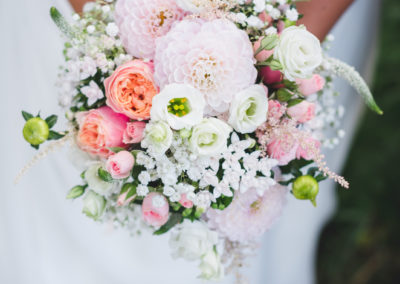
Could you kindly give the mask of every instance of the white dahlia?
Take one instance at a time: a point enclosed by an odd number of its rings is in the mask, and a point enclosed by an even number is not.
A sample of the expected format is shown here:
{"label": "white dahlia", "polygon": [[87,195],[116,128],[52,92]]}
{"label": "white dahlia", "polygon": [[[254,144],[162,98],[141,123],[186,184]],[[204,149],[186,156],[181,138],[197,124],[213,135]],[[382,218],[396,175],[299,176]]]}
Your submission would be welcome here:
{"label": "white dahlia", "polygon": [[155,48],[155,39],[166,34],[170,29],[174,22],[182,19],[185,13],[182,9],[178,7],[174,0],[118,0],[115,7],[115,20],[119,30],[119,35],[125,48],[129,54],[135,57],[153,59]]}
{"label": "white dahlia", "polygon": [[267,230],[271,227],[274,222],[281,214],[285,201],[287,190],[286,188],[278,184],[268,189],[261,197],[254,188],[249,190],[244,193],[239,193],[241,192],[236,190],[234,199],[230,205],[224,210],[210,209],[207,213],[208,221],[210,228],[218,231],[222,236],[226,237],[232,241],[236,241],[243,242],[256,239],[262,235]]}
{"label": "white dahlia", "polygon": [[155,68],[155,79],[161,88],[170,83],[185,83],[193,86],[204,94],[207,103],[206,114],[217,114],[227,111],[234,95],[240,91],[254,84],[257,75],[251,42],[245,32],[240,30],[231,21],[220,19],[207,22],[200,20],[184,20],[178,23],[164,36],[156,39]]}

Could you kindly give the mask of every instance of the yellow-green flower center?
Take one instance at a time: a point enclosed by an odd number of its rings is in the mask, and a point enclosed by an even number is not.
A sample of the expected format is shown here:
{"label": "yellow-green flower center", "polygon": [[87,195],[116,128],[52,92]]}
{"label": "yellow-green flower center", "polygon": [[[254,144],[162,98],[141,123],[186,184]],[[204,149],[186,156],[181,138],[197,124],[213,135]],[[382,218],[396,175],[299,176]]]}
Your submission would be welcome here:
{"label": "yellow-green flower center", "polygon": [[182,117],[188,114],[191,110],[190,104],[187,98],[175,98],[170,100],[168,106],[167,105],[168,111],[168,112],[176,116],[181,117]]}

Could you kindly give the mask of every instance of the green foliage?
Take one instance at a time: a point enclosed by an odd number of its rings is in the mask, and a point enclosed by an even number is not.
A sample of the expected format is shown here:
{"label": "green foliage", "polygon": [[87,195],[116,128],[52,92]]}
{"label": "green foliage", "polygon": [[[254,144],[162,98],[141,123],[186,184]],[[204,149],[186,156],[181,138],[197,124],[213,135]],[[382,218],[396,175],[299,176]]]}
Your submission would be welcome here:
{"label": "green foliage", "polygon": [[183,218],[183,217],[181,214],[177,213],[172,213],[169,218],[169,219],[166,224],[165,224],[158,230],[153,233],[155,235],[159,235],[163,234],[167,232],[173,227],[178,224],[182,222]]}
{"label": "green foliage", "polygon": [[25,120],[26,121],[27,121],[35,116],[33,116],[33,115],[25,111],[22,111],[22,115]]}
{"label": "green foliage", "polygon": [[114,180],[111,175],[111,174],[101,167],[100,167],[98,171],[98,175],[102,180],[106,182],[110,182],[110,183],[114,181]]}

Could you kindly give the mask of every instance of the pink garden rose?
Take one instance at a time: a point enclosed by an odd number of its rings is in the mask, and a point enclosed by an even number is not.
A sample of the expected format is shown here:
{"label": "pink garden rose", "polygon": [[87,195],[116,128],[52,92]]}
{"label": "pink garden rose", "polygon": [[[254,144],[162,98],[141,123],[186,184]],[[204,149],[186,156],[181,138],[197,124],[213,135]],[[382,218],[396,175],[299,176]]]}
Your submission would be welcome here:
{"label": "pink garden rose", "polygon": [[110,147],[123,147],[127,146],[122,141],[123,132],[126,128],[126,125],[129,120],[129,118],[122,114],[115,113],[111,108],[105,106],[98,109],[93,109],[86,112],[77,113],[77,121],[79,125],[79,130],[77,136],[77,144],[82,150],[102,157],[107,157],[113,153],[106,148]]}
{"label": "pink garden rose", "polygon": [[[273,55],[273,50],[262,50],[262,51],[258,53],[255,57],[257,60],[257,61],[262,62],[266,60],[271,56]],[[254,52],[256,53],[256,52],[259,48],[264,37],[260,37],[255,43],[254,41],[253,48]]]}
{"label": "pink garden rose", "polygon": [[110,156],[107,161],[106,164],[106,170],[111,174],[112,178],[117,179],[122,179],[128,177],[134,165],[134,158],[132,154],[130,152],[126,151],[122,151]]}
{"label": "pink garden rose", "polygon": [[181,200],[180,198],[179,202],[183,207],[188,208],[192,208],[193,206],[193,202],[187,198],[187,197],[186,193],[185,193],[181,195]]}
{"label": "pink garden rose", "polygon": [[269,107],[268,108],[268,120],[272,119],[277,122],[280,118],[284,115],[285,109],[280,103],[278,100],[269,100],[268,103]]}
{"label": "pink garden rose", "polygon": [[137,121],[133,122],[129,122],[127,123],[127,127],[124,132],[123,137],[123,142],[126,144],[132,144],[141,142],[143,138],[144,134],[144,130],[146,126],[146,123],[142,121]]}
{"label": "pink garden rose", "polygon": [[144,198],[142,206],[142,216],[145,222],[152,226],[157,227],[164,225],[168,221],[169,213],[169,205],[167,200],[161,193],[151,192]]}
{"label": "pink garden rose", "polygon": [[107,100],[106,104],[112,108],[115,112],[122,113],[129,117],[136,120],[148,119],[150,116],[150,111],[152,104],[152,99],[159,91],[154,81],[153,75],[154,71],[153,64],[150,62],[145,62],[141,60],[133,60],[118,67],[111,76],[105,79],[104,83]]}
{"label": "pink garden rose", "polygon": [[315,104],[307,101],[302,101],[302,102],[291,107],[287,110],[288,115],[294,119],[299,123],[304,123],[314,118],[315,114]]}
{"label": "pink garden rose", "polygon": [[269,66],[265,66],[260,69],[260,75],[263,79],[263,82],[268,85],[271,85],[282,81],[283,79],[283,74],[278,70],[272,70]]}
{"label": "pink garden rose", "polygon": [[305,96],[307,96],[315,93],[323,89],[325,82],[324,78],[317,74],[315,74],[309,79],[296,79],[296,83],[297,83],[299,87],[299,91]]}

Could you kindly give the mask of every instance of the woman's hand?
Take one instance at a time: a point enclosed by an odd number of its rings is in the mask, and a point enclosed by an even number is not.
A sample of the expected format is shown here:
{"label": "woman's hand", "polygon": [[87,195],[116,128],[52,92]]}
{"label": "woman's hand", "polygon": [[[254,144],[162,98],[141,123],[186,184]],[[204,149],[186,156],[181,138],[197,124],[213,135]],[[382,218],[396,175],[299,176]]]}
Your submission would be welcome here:
{"label": "woman's hand", "polygon": [[79,13],[80,12],[82,12],[82,9],[85,3],[93,1],[94,0],[70,0],[68,1],[72,4],[71,5],[75,11]]}
{"label": "woman's hand", "polygon": [[305,16],[297,22],[300,24],[304,24],[308,30],[318,37],[320,41],[324,40],[326,36],[339,18],[343,14],[350,4],[352,4],[353,0],[312,0],[305,2],[299,2],[297,5],[299,12]]}

